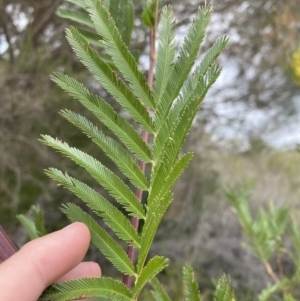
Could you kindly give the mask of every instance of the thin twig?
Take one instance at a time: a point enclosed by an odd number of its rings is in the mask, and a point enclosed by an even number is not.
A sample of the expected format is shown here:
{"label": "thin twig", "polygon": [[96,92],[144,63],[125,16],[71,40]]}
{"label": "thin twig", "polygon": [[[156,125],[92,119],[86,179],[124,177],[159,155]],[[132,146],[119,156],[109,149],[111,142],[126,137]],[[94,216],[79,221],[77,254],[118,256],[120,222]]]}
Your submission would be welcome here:
{"label": "thin twig", "polygon": [[279,283],[280,281],[280,280],[275,273],[272,268],[268,261],[263,261],[264,266],[268,274],[273,280],[275,283]]}
{"label": "thin twig", "polygon": [[276,260],[279,272],[280,277],[281,279],[284,278],[283,266],[282,265],[281,258],[279,254],[277,254],[277,256]]}
{"label": "thin twig", "polygon": [[[149,57],[150,63],[148,75],[148,84],[151,90],[152,89],[153,85],[156,56],[156,47],[155,43],[156,39],[157,21],[158,7],[158,2],[156,6],[156,11],[155,26],[150,31],[150,53]],[[131,262],[134,263],[136,255],[136,250],[134,247],[130,246],[127,249],[127,254]],[[132,283],[132,277],[128,275],[124,275],[123,279],[123,283],[130,289],[131,289]],[[136,231],[138,231],[139,225],[139,219],[134,217],[131,220],[131,224],[132,224]],[[136,195],[140,202],[142,201],[143,193],[142,189],[137,189],[136,191]],[[143,130],[141,136],[142,134],[142,138],[147,144],[149,134],[148,132]],[[146,167],[146,163],[140,160],[139,165],[143,173],[145,173]]]}

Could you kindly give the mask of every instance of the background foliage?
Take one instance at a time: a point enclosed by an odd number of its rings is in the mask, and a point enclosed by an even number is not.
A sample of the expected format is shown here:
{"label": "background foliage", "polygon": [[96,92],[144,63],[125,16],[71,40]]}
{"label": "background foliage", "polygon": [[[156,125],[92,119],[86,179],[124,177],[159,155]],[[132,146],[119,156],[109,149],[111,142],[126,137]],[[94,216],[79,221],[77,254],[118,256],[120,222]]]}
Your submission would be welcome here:
{"label": "background foliage", "polygon": [[[265,205],[271,198],[277,207],[285,203],[292,209],[292,214],[295,219],[299,218],[299,155],[295,147],[277,150],[267,145],[263,139],[277,128],[277,134],[271,139],[288,141],[287,134],[293,121],[299,119],[299,88],[293,79],[298,69],[293,60],[299,41],[299,4],[297,0],[261,1],[226,0],[221,2],[215,1],[213,22],[209,30],[205,48],[209,47],[216,36],[229,31],[230,43],[220,61],[225,67],[222,78],[205,103],[186,146],[186,150],[197,148],[195,160],[175,188],[175,203],[168,213],[152,251],[171,257],[174,264],[166,273],[173,276],[169,285],[170,291],[176,292],[179,265],[187,261],[195,266],[200,285],[208,294],[212,288],[211,279],[220,277],[223,272],[230,274],[234,285],[242,295],[250,300],[271,281],[260,264],[249,252],[240,246],[240,230],[221,188],[227,185],[237,187],[252,179],[255,184],[250,200],[252,210]],[[25,240],[23,229],[19,229],[15,214],[26,212],[32,204],[38,204],[45,210],[47,228],[51,231],[65,225],[66,221],[56,208],[63,202],[73,201],[74,197],[65,190],[57,189],[56,184],[45,177],[42,170],[49,166],[58,166],[62,169],[75,171],[76,167],[66,160],[60,160],[58,156],[39,143],[37,139],[42,132],[65,140],[98,157],[103,156],[62,118],[57,118],[57,112],[66,106],[64,100],[69,98],[50,82],[49,74],[58,70],[82,78],[90,89],[99,90],[98,86],[87,75],[70,50],[64,37],[65,21],[54,14],[61,1],[1,0],[0,5],[0,194],[1,199],[0,222],[17,241],[22,244]],[[183,30],[201,1],[190,1],[190,5],[182,5],[180,0],[166,1],[173,4]],[[141,64],[144,64],[143,53],[147,52],[147,31],[136,19],[132,48],[141,52]],[[68,102],[68,108],[80,111],[75,102]],[[136,0],[137,16],[141,11]],[[93,260],[95,255],[92,249],[89,255]],[[106,268],[102,258],[97,258],[101,263]]]}

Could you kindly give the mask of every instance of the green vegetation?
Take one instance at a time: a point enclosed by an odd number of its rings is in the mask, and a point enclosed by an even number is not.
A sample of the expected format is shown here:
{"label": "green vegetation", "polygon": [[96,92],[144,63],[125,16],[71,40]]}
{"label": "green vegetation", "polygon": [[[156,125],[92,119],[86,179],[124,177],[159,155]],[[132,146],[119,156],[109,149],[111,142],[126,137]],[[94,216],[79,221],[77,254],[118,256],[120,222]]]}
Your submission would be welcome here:
{"label": "green vegetation", "polygon": [[[90,226],[94,243],[113,265],[104,262],[105,275],[121,280],[119,271],[126,275],[122,281],[128,286],[131,276],[137,280],[132,291],[125,290],[121,282],[109,279],[79,282],[79,286],[90,286],[89,295],[113,296],[116,300],[136,297],[140,300],[234,300],[228,277],[222,276],[224,272],[230,275],[237,300],[292,300],[300,295],[294,285],[298,280],[296,249],[297,224],[290,221],[299,219],[299,154],[295,151],[278,151],[266,146],[260,139],[252,140],[247,151],[235,141],[215,142],[200,129],[214,114],[209,111],[197,113],[199,125],[191,129],[192,137],[180,152],[188,128],[178,131],[190,113],[196,112],[190,91],[203,97],[207,78],[213,79],[219,70],[210,66],[226,40],[219,39],[209,51],[191,77],[188,77],[193,62],[189,54],[198,52],[196,37],[182,46],[179,58],[175,59],[174,23],[171,11],[164,8],[160,22],[157,56],[153,55],[154,48],[150,47],[150,71],[157,60],[154,86],[145,80],[136,63],[144,50],[137,38],[141,35],[141,28],[135,20],[132,1],[102,0],[112,19],[103,11],[97,15],[90,0],[89,7],[81,0],[66,0],[48,26],[43,11],[51,16],[59,2],[43,0],[39,6],[30,0],[24,0],[21,6],[14,0],[21,11],[28,4],[35,14],[24,35],[0,22],[0,34],[11,31],[13,38],[6,53],[0,57],[1,88],[4,87],[0,134],[1,168],[0,194],[1,198],[0,219],[12,233],[16,213],[25,212],[35,202],[46,212],[46,226],[51,231],[59,228],[67,222],[57,208],[63,203],[63,210],[71,220],[83,220]],[[175,180],[190,160],[189,151],[195,151],[194,157],[173,190],[173,204],[165,214],[152,245],[148,242],[142,261],[148,264],[137,264],[123,251],[127,243],[131,250],[142,246],[144,229],[150,213],[156,214],[154,207],[166,191],[170,192]],[[271,92],[272,104],[284,98],[273,87],[267,91],[264,80],[274,76],[263,77],[264,72],[258,72],[263,76],[250,79],[248,93],[259,107],[268,107],[270,102],[261,102],[262,92]],[[160,1],[146,1],[142,10],[133,0],[144,24],[143,32],[155,39]],[[221,191],[224,186],[233,187],[226,196],[239,201],[231,203],[238,210],[242,204],[245,215],[238,215],[241,222],[251,219],[252,225],[244,234],[247,238],[248,249],[240,248],[240,230]],[[20,214],[18,218],[25,227],[31,239],[46,233],[41,212],[35,206],[30,209],[31,220]],[[74,163],[62,159],[35,140],[41,132],[49,134],[44,136],[47,143],[69,156],[87,169],[97,181]],[[82,65],[71,55],[62,33],[61,17],[75,25],[67,31],[67,37]],[[77,283],[71,283],[65,287],[55,286],[53,291],[61,291],[58,300],[76,296],[71,291]],[[241,42],[248,50],[242,52],[253,58],[263,43],[259,38],[251,41],[253,47]],[[54,69],[69,75],[56,73],[52,79],[73,96],[80,98],[79,102],[69,101],[70,97],[47,79]],[[41,174],[41,169],[55,166],[47,172],[73,193],[62,189]],[[255,184],[251,194],[239,193],[239,186],[250,181]],[[282,19],[274,17],[274,24],[289,25],[291,15],[285,10]],[[263,28],[270,25],[252,21],[261,31],[261,38],[275,46],[274,37],[265,39]],[[262,62],[259,66],[269,71],[268,63],[283,55],[272,51],[272,57],[266,54],[267,66]],[[253,0],[248,11],[260,12],[252,16],[265,21],[261,16],[262,10]],[[135,187],[144,192],[141,206],[131,192]],[[103,258],[93,246],[89,255],[102,263]],[[130,216],[141,219],[138,232],[130,223]],[[208,19],[204,18],[197,37],[201,39]],[[283,86],[290,89],[285,80],[277,82],[276,88],[281,92]],[[166,266],[165,256],[170,258],[170,264],[157,278],[153,276]],[[229,57],[237,55],[235,45],[228,48]],[[138,159],[146,163],[145,176],[138,165]],[[68,108],[61,111],[62,119],[55,112],[67,106],[61,100],[69,100]],[[293,41],[285,31],[284,48]],[[275,204],[255,215],[259,207],[266,208],[270,199]],[[25,233],[16,231],[16,241],[22,241]],[[236,26],[241,30],[257,32],[248,26]],[[227,0],[226,4],[230,12],[235,0]],[[255,249],[260,243],[267,254]],[[219,14],[224,9],[220,3],[216,3]],[[170,170],[161,169],[164,160]],[[169,175],[173,165],[178,173]],[[2,9],[3,21],[8,10]],[[149,132],[149,140],[144,144],[145,136]],[[181,153],[186,153],[180,160],[175,163]],[[249,248],[262,264],[249,253]],[[246,18],[234,18],[237,23]],[[143,128],[143,139],[138,135]],[[83,205],[74,194],[88,205]],[[142,290],[148,280],[148,289]],[[57,139],[68,142],[73,148]],[[278,209],[284,204],[288,209]],[[292,67],[296,74],[296,62]],[[274,223],[266,223],[271,217]],[[288,270],[280,271],[281,265]],[[105,126],[99,125],[99,118]],[[88,68],[92,75],[85,73]],[[283,263],[278,265],[277,258]],[[6,0],[0,6],[5,7]]]}
{"label": "green vegetation", "polygon": [[[175,60],[174,17],[170,7],[163,7],[160,17],[160,36],[156,61],[157,67],[154,74],[155,41],[158,18],[158,1],[153,1],[146,6],[143,16],[147,26],[151,27],[150,66],[147,84],[143,74],[139,71],[136,60],[127,47],[130,39],[133,21],[133,6],[131,1],[122,1],[98,2],[92,1],[75,1],[87,12],[78,14],[69,10],[60,10],[60,15],[77,21],[92,28],[101,42],[104,51],[109,57],[108,61],[89,45],[90,34],[71,27],[67,32],[67,39],[78,58],[106,90],[123,107],[142,130],[141,136],[123,116],[119,114],[101,97],[93,94],[75,79],[57,72],[53,77],[53,81],[77,100],[115,135],[110,137],[105,135],[100,128],[81,115],[69,110],[62,111],[61,115],[88,135],[116,165],[136,189],[136,195],[121,178],[96,159],[84,152],[48,135],[41,136],[43,142],[72,160],[87,171],[124,209],[120,210],[86,184],[55,168],[49,168],[45,173],[80,198],[115,234],[122,241],[128,244],[127,254],[109,233],[97,223],[95,219],[76,205],[67,203],[62,210],[70,220],[84,222],[90,230],[92,242],[113,265],[124,275],[123,283],[109,278],[75,280],[61,284],[55,284],[46,295],[42,296],[42,300],[68,300],[81,297],[105,297],[114,300],[137,300],[145,285],[168,266],[168,259],[158,255],[148,259],[150,249],[159,225],[172,200],[172,186],[185,169],[193,157],[192,153],[180,154],[184,142],[205,95],[221,73],[215,61],[227,43],[227,37],[219,38],[207,52],[193,74],[189,76],[197,58],[200,46],[205,36],[205,30],[210,21],[211,6],[200,8],[194,18],[179,52],[179,56]],[[185,300],[200,300],[197,284],[191,267],[185,267],[183,273]],[[223,301],[232,299],[231,293],[227,293],[229,282],[224,280],[217,288],[216,299],[221,300],[221,295],[225,296]],[[151,170],[148,180],[145,176],[145,164],[149,165]],[[147,193],[146,203],[142,203],[142,193]],[[138,232],[139,220],[143,221],[142,231]],[[149,144],[148,135],[152,136],[153,143]],[[135,253],[138,249],[137,263],[135,261]],[[125,15],[119,19],[120,11]]]}
{"label": "green vegetation", "polygon": [[[299,292],[298,285],[300,281],[300,263],[299,259],[300,249],[300,237],[299,224],[290,218],[288,207],[275,208],[273,202],[270,202],[267,210],[260,208],[253,218],[249,205],[249,187],[237,193],[231,189],[226,189],[226,195],[236,214],[243,228],[243,234],[246,239],[245,247],[250,250],[255,257],[260,260],[270,278],[274,283],[263,290],[258,297],[258,301],[277,300],[297,300],[299,297]],[[287,261],[292,268],[292,271],[287,269]]]}

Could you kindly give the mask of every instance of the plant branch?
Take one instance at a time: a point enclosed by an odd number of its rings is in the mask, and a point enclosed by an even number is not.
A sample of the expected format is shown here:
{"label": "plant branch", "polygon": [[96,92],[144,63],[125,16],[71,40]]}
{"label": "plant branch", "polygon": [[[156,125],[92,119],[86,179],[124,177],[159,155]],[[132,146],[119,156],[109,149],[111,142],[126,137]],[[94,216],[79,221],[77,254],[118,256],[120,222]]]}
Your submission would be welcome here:
{"label": "plant branch", "polygon": [[284,278],[283,266],[282,265],[281,258],[279,254],[277,254],[277,256],[276,260],[279,272],[280,277],[281,279]]}
{"label": "plant branch", "polygon": [[[150,31],[150,52],[149,59],[150,63],[148,75],[148,85],[152,90],[154,78],[154,73],[156,57],[156,36],[157,28],[158,2],[156,8],[155,26]],[[133,264],[136,256],[136,249],[130,245],[127,249],[127,254]],[[132,285],[132,277],[128,275],[123,275],[123,282],[130,290]],[[138,231],[139,225],[139,219],[134,217],[131,219],[131,223],[137,232]],[[149,133],[147,131],[143,130],[141,136],[147,145]],[[143,193],[142,189],[136,189],[136,195],[140,202],[142,201]],[[146,163],[140,160],[139,165],[143,173],[145,173],[146,167]]]}
{"label": "plant branch", "polygon": [[269,276],[272,278],[275,283],[279,283],[280,281],[280,280],[275,273],[268,261],[263,261],[264,266]]}
{"label": "plant branch", "polygon": [[55,13],[60,4],[61,4],[62,0],[54,0],[56,1],[52,1],[50,5],[40,8],[42,9],[37,9],[35,14],[34,19],[30,27],[29,28],[31,36],[32,34],[31,38],[34,44],[36,44],[39,36],[43,31],[50,21],[52,17]]}
{"label": "plant branch", "polygon": [[11,23],[10,20],[7,19],[9,18],[8,15],[3,11],[1,11],[1,16],[2,14],[3,18],[4,19],[0,20],[1,27],[2,26],[5,38],[8,45],[9,60],[11,65],[15,64],[14,63],[14,51],[13,46],[11,40],[11,36],[10,36],[7,24]]}

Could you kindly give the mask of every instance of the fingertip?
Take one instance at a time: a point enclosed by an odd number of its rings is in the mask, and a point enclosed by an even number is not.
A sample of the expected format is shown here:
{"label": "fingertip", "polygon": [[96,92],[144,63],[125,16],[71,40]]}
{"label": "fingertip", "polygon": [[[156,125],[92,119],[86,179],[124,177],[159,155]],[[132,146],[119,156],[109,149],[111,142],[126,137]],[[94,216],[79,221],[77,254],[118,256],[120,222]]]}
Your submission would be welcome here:
{"label": "fingertip", "polygon": [[83,244],[87,241],[89,245],[89,243],[91,239],[91,236],[89,228],[83,223],[81,222],[75,222],[67,226],[61,230],[59,230],[65,232],[69,234],[70,236],[72,230],[72,232],[76,232],[76,235],[81,239]]}
{"label": "fingertip", "polygon": [[[5,300],[14,300],[16,292],[12,287],[18,287],[23,290],[24,300],[33,300],[38,297],[43,290],[49,285],[64,275],[79,264],[84,257],[89,247],[90,241],[90,232],[86,225],[80,222],[76,222],[63,229],[32,241],[24,246],[23,248],[2,264],[0,269],[5,277],[0,277],[0,287],[6,287],[8,291],[5,296],[10,296]],[[32,285],[26,285],[24,279],[31,279]],[[92,266],[92,274],[98,267]],[[2,296],[0,291],[0,300]]]}

